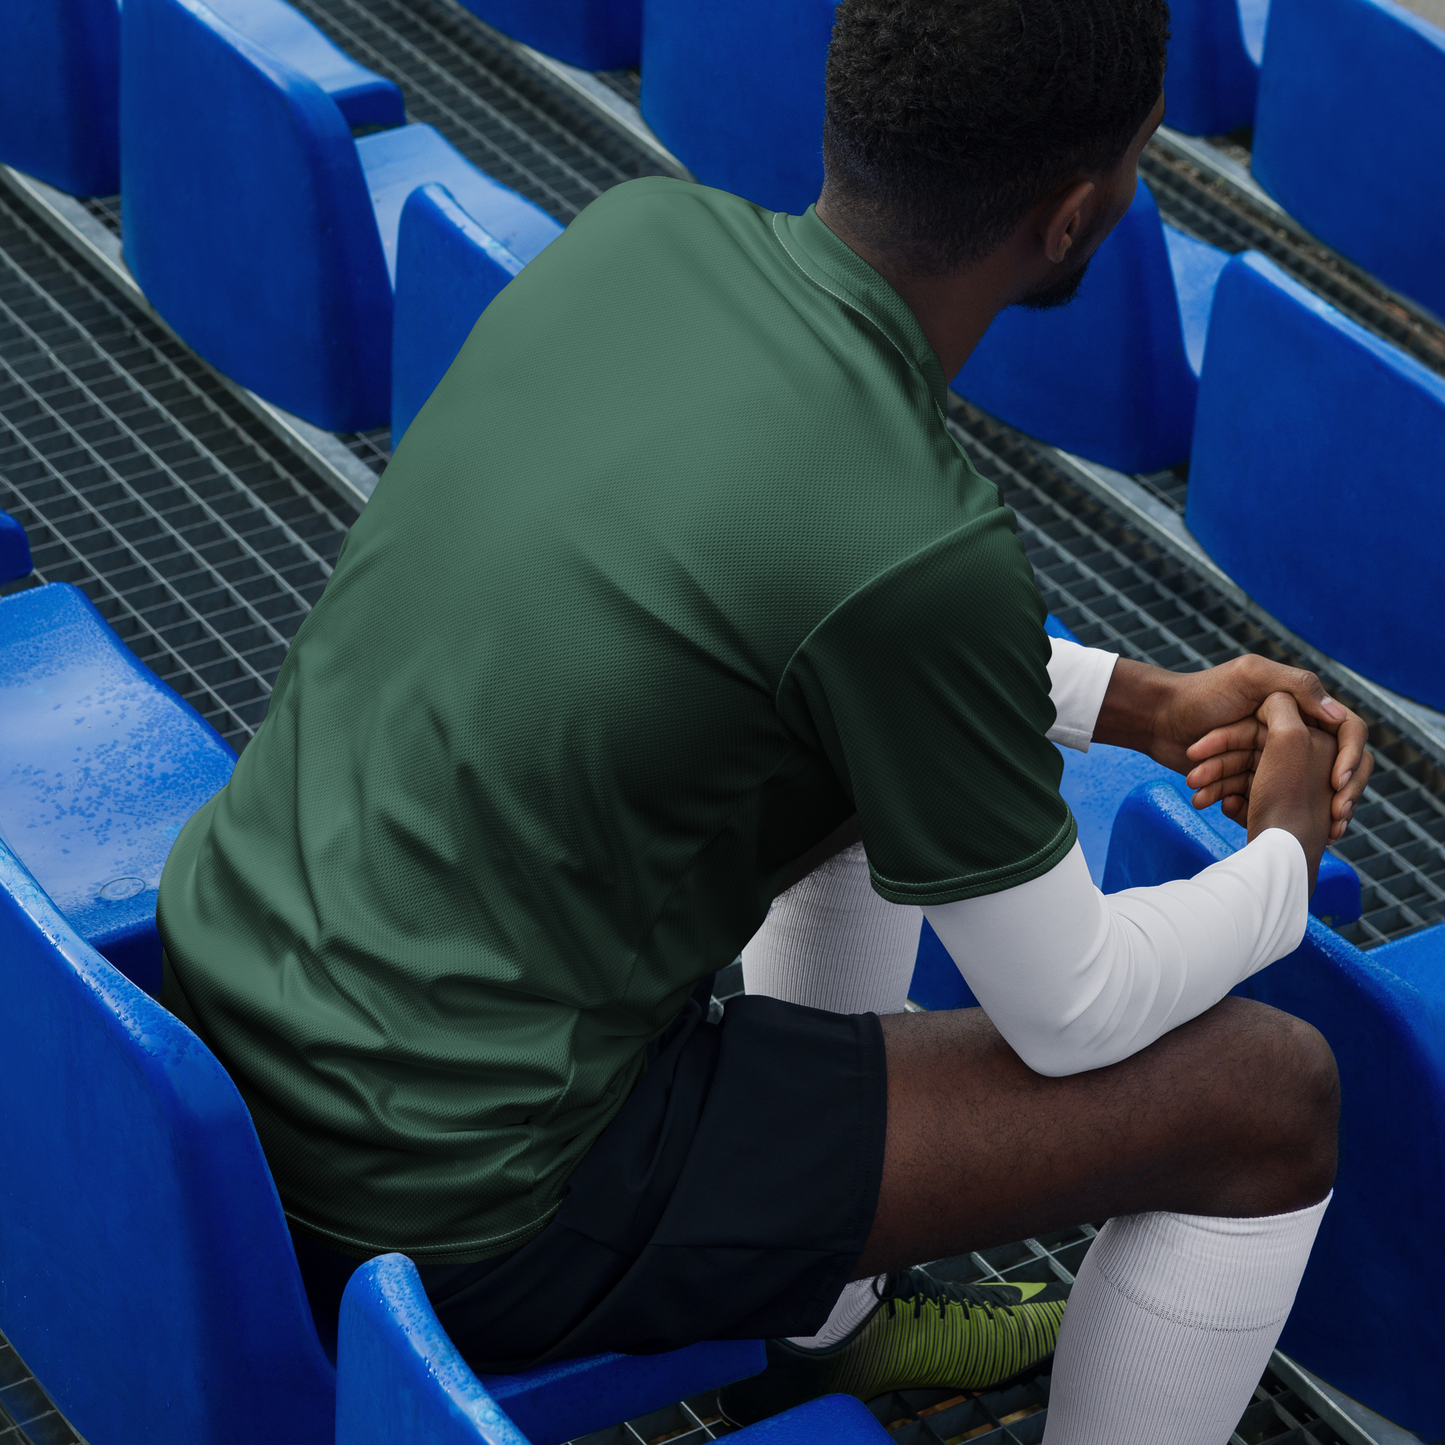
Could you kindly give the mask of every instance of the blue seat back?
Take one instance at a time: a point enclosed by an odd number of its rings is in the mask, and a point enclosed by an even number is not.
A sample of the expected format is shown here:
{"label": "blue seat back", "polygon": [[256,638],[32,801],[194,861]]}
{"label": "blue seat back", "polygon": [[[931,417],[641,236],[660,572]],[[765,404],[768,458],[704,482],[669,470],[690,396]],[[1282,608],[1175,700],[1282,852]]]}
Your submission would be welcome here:
{"label": "blue seat back", "polygon": [[1312,644],[1380,683],[1438,708],[1445,707],[1445,638],[1435,618],[1440,536],[1445,533],[1445,495],[1438,482],[1445,452],[1445,380],[1397,348],[1364,330],[1252,252],[1227,266],[1216,295],[1199,401],[1186,512],[1188,526],[1221,567],[1263,606]]}
{"label": "blue seat back", "polygon": [[341,110],[316,82],[249,39],[198,0],[127,0],[123,16],[122,154],[125,258],[152,303],[185,340],[220,370],[288,410],[331,430],[363,429],[385,421],[389,412],[392,294],[382,246],[355,143]]}
{"label": "blue seat back", "polygon": [[350,128],[397,127],[405,123],[403,95],[395,84],[360,65],[285,0],[208,0],[208,8],[256,45],[302,73],[326,93],[338,107]]}
{"label": "blue seat back", "polygon": [[514,39],[565,62],[590,71],[637,68],[641,60],[643,0],[462,0],[468,9],[489,24]]}
{"label": "blue seat back", "polygon": [[1270,0],[1170,0],[1170,37],[1164,85],[1167,125],[1194,135],[1223,134],[1252,124]]}
{"label": "blue seat back", "polygon": [[514,240],[522,255],[469,215],[444,186],[433,183],[412,190],[401,214],[397,252],[396,293],[393,341],[392,444],[394,449],[455,358],[482,312],[539,248],[536,244],[549,227],[553,237],[563,229],[541,213],[534,233]]}
{"label": "blue seat back", "polygon": [[118,85],[120,62],[120,20],[116,0],[0,0],[0,32],[5,38],[5,76],[0,88],[0,161],[76,196],[109,196],[119,190]]}
{"label": "blue seat back", "polygon": [[155,925],[156,890],[166,857],[182,825],[230,776],[236,755],[211,727],[134,657],[78,588],[56,582],[0,598],[0,833],[77,932],[136,983],[156,995],[160,988],[161,948]]}
{"label": "blue seat back", "polygon": [[1438,237],[1445,228],[1445,194],[1439,157],[1445,149],[1445,32],[1391,0],[1273,0],[1260,83],[1251,160],[1254,176],[1298,221],[1333,248],[1438,315],[1445,318],[1445,272],[1439,264]]}
{"label": "blue seat back", "polygon": [[762,1341],[709,1342],[658,1356],[607,1355],[541,1367],[521,1375],[476,1378],[439,1325],[411,1260],[396,1254],[374,1258],[354,1273],[343,1296],[338,1342],[336,1445],[369,1445],[387,1440],[417,1445],[454,1445],[485,1440],[490,1445],[553,1445],[760,1371],[766,1362]]}
{"label": "blue seat back", "polygon": [[282,1212],[247,1110],[224,1070],[194,1035],[117,972],[77,935],[9,848],[0,844],[0,1157],[0,1320],[10,1341],[81,1435],[111,1445],[332,1445],[335,1375],[317,1342]]}
{"label": "blue seat back", "polygon": [[34,569],[27,536],[21,524],[7,512],[0,510],[0,583],[17,580],[26,576]]}
{"label": "blue seat back", "polygon": [[701,182],[738,194],[769,209],[801,213],[818,197],[823,176],[824,71],[836,0],[735,0],[731,4],[704,6],[689,0],[645,0],[641,108],[650,126]]}
{"label": "blue seat back", "polygon": [[[952,384],[956,391],[1009,424],[1050,443],[1125,472],[1151,472],[1181,462],[1188,456],[1198,382],[1191,365],[1170,252],[1153,194],[1141,179],[1129,211],[1097,250],[1075,301],[1063,308],[1043,312],[1014,307],[1001,312]],[[1192,241],[1186,259],[1212,250]],[[1203,313],[1213,289],[1204,277]],[[1227,258],[1217,251],[1216,274]]]}
{"label": "blue seat back", "polygon": [[[1445,1266],[1434,1246],[1445,1189],[1445,925],[1364,953],[1311,918],[1301,947],[1234,990],[1306,1020],[1320,1030],[1335,1052],[1342,1080],[1341,1154],[1334,1202],[1327,1213],[1280,1347],[1312,1371],[1392,1420],[1432,1440],[1445,1433],[1445,1404],[1438,1387],[1439,1360],[1445,1356],[1445,1318],[1420,1304],[1445,1286]],[[1197,873],[1229,848],[1169,785],[1155,782],[1133,791],[1120,809],[1108,862],[1106,889],[1152,885]]]}

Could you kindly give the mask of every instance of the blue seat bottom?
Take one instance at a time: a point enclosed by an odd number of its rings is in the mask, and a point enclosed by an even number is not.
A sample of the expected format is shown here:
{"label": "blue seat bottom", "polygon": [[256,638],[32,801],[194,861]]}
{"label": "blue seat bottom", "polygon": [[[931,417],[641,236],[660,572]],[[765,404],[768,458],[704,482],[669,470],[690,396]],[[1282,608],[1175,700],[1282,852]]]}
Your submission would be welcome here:
{"label": "blue seat bottom", "polygon": [[402,210],[408,197],[416,187],[435,182],[444,185],[459,206],[525,264],[558,234],[557,224],[525,198],[477,169],[429,125],[414,124],[360,138],[356,144],[375,213],[392,286],[396,285],[398,239]]}
{"label": "blue seat bottom", "polygon": [[207,723],[137,661],[79,589],[54,582],[0,599],[0,835],[82,937],[142,987],[158,992],[161,950],[154,926],[156,893],[162,867],[182,824],[228,780],[236,755]]}
{"label": "blue seat bottom", "polygon": [[760,1372],[767,1364],[762,1340],[703,1341],[678,1350],[652,1355],[608,1354],[558,1362],[514,1375],[486,1375],[479,1377],[483,1386],[533,1445],[555,1445],[683,1399]]}

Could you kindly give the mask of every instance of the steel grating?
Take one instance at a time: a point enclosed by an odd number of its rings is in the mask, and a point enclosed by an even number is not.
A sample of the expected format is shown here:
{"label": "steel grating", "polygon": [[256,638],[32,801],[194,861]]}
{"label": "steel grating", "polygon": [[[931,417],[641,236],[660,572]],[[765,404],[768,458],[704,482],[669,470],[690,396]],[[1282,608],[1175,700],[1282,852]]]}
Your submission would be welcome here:
{"label": "steel grating", "polygon": [[38,582],[65,580],[82,588],[139,658],[197,709],[238,750],[258,726],[287,645],[330,574],[345,531],[356,515],[246,410],[185,347],[39,230],[30,216],[0,194],[0,505],[21,521],[30,538]]}
{"label": "steel grating", "polygon": [[[1252,651],[1300,666],[1283,641],[1269,633],[1198,574],[1162,552],[1052,466],[1037,445],[955,397],[952,421],[957,436],[984,475],[997,482],[1018,518],[1019,532],[1047,606],[1087,644],[1175,670],[1195,671]],[[1326,670],[1321,675],[1331,692],[1369,721],[1377,769],[1347,835],[1333,850],[1360,872],[1364,912],[1361,919],[1339,931],[1365,949],[1445,919],[1445,773],[1434,759],[1393,728],[1372,717],[1345,679]]]}
{"label": "steel grating", "polygon": [[516,189],[565,225],[605,189],[624,180],[661,172],[647,157],[590,109],[571,99],[516,57],[483,23],[451,0],[298,0],[298,7],[358,61],[397,83],[404,95],[409,120],[433,124],[454,146],[493,178]]}
{"label": "steel grating", "polygon": [[0,1445],[85,1445],[80,1438],[55,1408],[4,1335],[0,1333]]}

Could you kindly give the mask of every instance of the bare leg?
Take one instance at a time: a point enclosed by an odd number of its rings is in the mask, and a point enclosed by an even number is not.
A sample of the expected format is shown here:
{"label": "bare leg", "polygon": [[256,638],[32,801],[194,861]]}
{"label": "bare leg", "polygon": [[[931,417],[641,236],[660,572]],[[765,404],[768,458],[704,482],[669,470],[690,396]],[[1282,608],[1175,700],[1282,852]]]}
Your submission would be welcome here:
{"label": "bare leg", "polygon": [[1110,1218],[1081,1266],[1058,1337],[1045,1445],[1219,1445],[1227,1439],[1268,1359],[1294,1298],[1334,1176],[1338,1083],[1330,1049],[1311,1027],[1264,1006],[1229,999],[1119,1065],[1061,1079],[1043,1078],[1024,1067],[979,1011],[887,1019],[889,1118],[881,1201],[858,1273],[983,1247],[1088,1219]]}
{"label": "bare leg", "polygon": [[882,1020],[888,1056],[888,1127],[883,1181],[874,1226],[856,1273],[860,1276],[982,1248],[1094,1219],[1161,1210],[1234,1217],[1280,1214],[1314,1203],[1328,1193],[1335,1171],[1338,1081],[1330,1049],[1312,1026],[1265,1006],[1231,998],[1118,1065],[1064,1078],[1046,1078],[1026,1068],[979,1009],[891,1016]]}

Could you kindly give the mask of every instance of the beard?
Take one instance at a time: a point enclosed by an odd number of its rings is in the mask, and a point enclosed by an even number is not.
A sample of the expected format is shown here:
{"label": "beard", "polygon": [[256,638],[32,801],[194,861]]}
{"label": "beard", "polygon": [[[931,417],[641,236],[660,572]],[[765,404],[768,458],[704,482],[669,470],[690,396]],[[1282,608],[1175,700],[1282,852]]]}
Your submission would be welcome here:
{"label": "beard", "polygon": [[1024,297],[1015,304],[1028,310],[1043,311],[1065,307],[1075,299],[1086,275],[1092,255],[1075,271],[1061,279]]}

